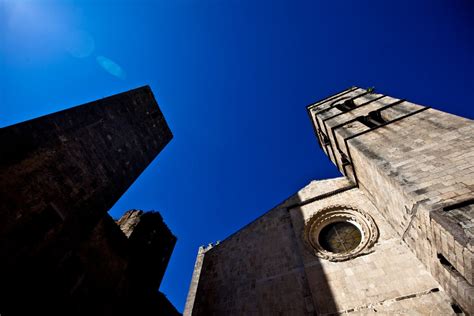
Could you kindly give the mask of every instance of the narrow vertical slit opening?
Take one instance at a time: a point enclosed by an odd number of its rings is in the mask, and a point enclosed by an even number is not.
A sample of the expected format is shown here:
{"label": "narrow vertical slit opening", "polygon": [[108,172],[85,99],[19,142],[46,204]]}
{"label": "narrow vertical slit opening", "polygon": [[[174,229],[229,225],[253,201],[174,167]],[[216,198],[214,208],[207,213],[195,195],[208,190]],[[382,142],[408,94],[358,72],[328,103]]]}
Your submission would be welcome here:
{"label": "narrow vertical slit opening", "polygon": [[457,314],[464,315],[464,311],[462,309],[458,304],[453,302],[451,305],[451,307],[453,310],[455,314]]}

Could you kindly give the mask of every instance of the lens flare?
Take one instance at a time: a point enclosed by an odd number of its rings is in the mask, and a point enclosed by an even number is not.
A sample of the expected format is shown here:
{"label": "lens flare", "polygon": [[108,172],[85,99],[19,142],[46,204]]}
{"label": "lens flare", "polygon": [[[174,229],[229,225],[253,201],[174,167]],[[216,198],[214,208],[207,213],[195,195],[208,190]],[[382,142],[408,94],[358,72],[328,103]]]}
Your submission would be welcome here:
{"label": "lens flare", "polygon": [[98,56],[97,55],[96,60],[101,67],[110,74],[114,76],[123,80],[125,79],[126,75],[125,71],[116,63],[108,58],[103,56]]}

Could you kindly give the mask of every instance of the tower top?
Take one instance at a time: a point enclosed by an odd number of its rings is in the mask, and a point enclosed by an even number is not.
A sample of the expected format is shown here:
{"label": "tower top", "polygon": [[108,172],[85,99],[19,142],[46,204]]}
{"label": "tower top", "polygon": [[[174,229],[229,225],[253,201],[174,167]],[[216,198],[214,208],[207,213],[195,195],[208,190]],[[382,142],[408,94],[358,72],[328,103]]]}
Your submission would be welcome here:
{"label": "tower top", "polygon": [[382,128],[388,129],[389,126],[428,109],[428,107],[415,104],[402,99],[392,97],[375,92],[373,88],[365,89],[353,86],[308,106],[307,110],[320,146],[341,172],[358,185],[359,180],[354,169],[349,143],[360,143],[361,136],[370,133],[376,133]]}

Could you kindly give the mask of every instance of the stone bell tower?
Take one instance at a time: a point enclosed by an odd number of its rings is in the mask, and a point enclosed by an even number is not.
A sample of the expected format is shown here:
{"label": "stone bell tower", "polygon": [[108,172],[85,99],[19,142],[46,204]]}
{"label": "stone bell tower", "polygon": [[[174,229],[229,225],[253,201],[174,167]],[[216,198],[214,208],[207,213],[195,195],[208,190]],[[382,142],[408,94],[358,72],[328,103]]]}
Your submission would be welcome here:
{"label": "stone bell tower", "polygon": [[472,239],[474,232],[474,122],[470,120],[396,98],[353,87],[307,108],[322,149],[345,176],[368,197],[409,248],[424,264],[439,283],[461,306],[473,311],[473,252]]}
{"label": "stone bell tower", "polygon": [[376,312],[389,313],[450,314],[474,312],[473,272],[474,196],[474,121],[355,86],[308,106],[307,110],[320,146],[345,177],[314,181],[280,204],[215,246],[200,249],[184,314],[189,315],[227,314],[268,315],[363,314]]}

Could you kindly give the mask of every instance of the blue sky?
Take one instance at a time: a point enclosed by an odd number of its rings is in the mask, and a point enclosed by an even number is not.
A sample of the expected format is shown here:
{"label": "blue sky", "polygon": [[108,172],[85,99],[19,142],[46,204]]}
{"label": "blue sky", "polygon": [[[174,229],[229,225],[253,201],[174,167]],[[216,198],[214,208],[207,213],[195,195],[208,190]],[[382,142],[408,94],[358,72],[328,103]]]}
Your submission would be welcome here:
{"label": "blue sky", "polygon": [[313,179],[339,176],[337,171],[319,149],[305,110],[307,104],[353,85],[364,87],[374,86],[380,92],[470,118],[474,117],[474,5],[469,1],[300,1],[195,0],[140,1],[0,0],[0,126],[5,126],[147,84],[151,86],[174,134],[174,139],[110,211],[115,218],[128,209],[159,210],[178,240],[161,289],[179,309],[183,309],[198,246],[223,239],[280,202]]}

